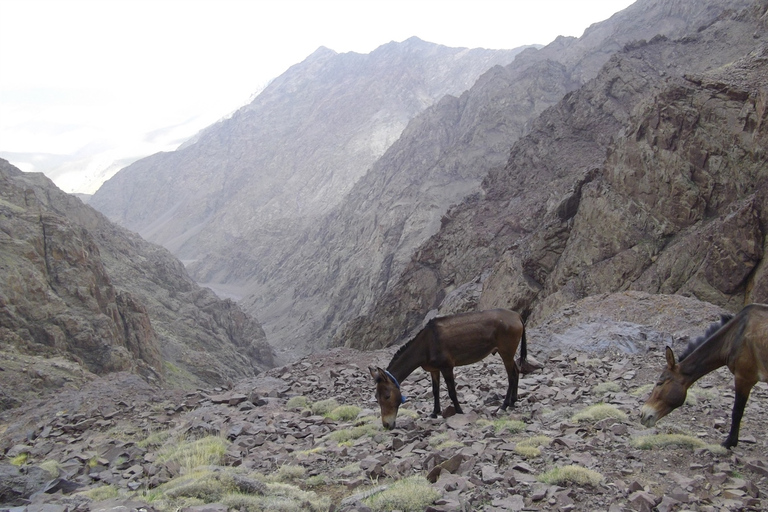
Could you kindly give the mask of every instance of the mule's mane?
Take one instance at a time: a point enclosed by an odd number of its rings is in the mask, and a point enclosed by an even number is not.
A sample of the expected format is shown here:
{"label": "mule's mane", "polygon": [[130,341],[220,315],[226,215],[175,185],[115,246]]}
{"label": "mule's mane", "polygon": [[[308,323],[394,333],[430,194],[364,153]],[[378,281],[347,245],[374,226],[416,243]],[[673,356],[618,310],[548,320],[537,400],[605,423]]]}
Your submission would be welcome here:
{"label": "mule's mane", "polygon": [[420,334],[430,328],[434,325],[435,318],[429,320],[426,326],[422,329],[411,339],[402,345],[400,347],[395,353],[392,358],[389,364],[390,367],[406,350],[412,343],[418,339]]}
{"label": "mule's mane", "polygon": [[685,349],[678,358],[678,362],[682,361],[707,340],[724,325],[733,318],[734,315],[730,314],[721,314],[720,321],[712,323],[707,329],[703,335],[689,342]]}

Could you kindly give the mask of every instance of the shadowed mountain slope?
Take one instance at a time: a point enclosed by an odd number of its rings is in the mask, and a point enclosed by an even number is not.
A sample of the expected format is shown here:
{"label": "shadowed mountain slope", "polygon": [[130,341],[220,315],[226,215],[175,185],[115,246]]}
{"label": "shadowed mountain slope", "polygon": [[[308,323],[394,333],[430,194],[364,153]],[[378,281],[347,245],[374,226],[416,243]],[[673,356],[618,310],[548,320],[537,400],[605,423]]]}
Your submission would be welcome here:
{"label": "shadowed mountain slope", "polygon": [[766,2],[761,1],[741,12],[727,11],[714,22],[679,40],[656,37],[652,41],[630,45],[610,59],[597,77],[542,114],[533,125],[530,133],[516,144],[505,168],[492,171],[483,182],[482,192],[465,200],[446,215],[441,230],[419,249],[400,281],[371,309],[378,314],[356,319],[336,341],[359,347],[379,347],[400,339],[433,314],[503,305],[526,313],[534,323],[559,306],[586,296],[626,289],[691,295],[737,311],[746,302],[768,300],[768,279],[764,262],[768,165],[765,158],[768,81],[766,74]]}
{"label": "shadowed mountain slope", "polygon": [[[235,268],[240,261],[238,279],[250,283],[243,305],[263,322],[271,342],[300,352],[327,345],[347,320],[376,312],[375,302],[400,278],[418,246],[449,220],[445,215],[451,205],[474,193],[482,193],[480,183],[488,173],[505,167],[512,145],[529,131],[533,120],[593,75],[622,46],[634,40],[649,39],[660,33],[677,38],[715,21],[725,10],[721,2],[712,2],[642,1],[587,30],[582,38],[560,38],[542,49],[522,52],[509,66],[491,68],[461,97],[446,97],[412,121],[402,135],[357,183],[340,206],[289,243],[271,249],[270,257],[257,261],[243,250],[232,254],[219,268]],[[192,265],[193,274],[205,278],[213,274],[199,272],[200,264]],[[462,245],[451,249],[472,258]],[[735,1],[734,6],[748,4]]]}
{"label": "shadowed mountain slope", "polygon": [[221,300],[210,290],[199,287],[187,274],[182,264],[167,251],[114,224],[78,199],[61,191],[42,174],[22,172],[5,161],[0,159],[0,275],[0,346],[7,360],[2,373],[4,391],[19,389],[23,393],[59,387],[62,383],[45,378],[46,370],[41,370],[39,383],[15,375],[10,360],[27,356],[62,357],[76,361],[88,372],[101,374],[118,371],[133,371],[155,382],[165,381],[171,384],[225,384],[228,380],[254,375],[274,365],[273,354],[259,325],[230,300]]}

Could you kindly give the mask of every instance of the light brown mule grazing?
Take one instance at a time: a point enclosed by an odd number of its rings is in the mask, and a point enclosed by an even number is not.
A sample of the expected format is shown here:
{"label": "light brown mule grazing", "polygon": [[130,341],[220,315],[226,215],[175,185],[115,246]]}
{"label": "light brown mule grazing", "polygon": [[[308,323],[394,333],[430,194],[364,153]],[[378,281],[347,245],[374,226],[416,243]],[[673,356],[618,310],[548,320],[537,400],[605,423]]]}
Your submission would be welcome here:
{"label": "light brown mule grazing", "polygon": [[688,388],[701,377],[725,365],[735,375],[735,395],[730,433],[722,445],[728,449],[738,444],[740,424],[746,403],[752,388],[759,381],[768,382],[768,305],[752,304],[741,310],[737,315],[723,323],[714,333],[692,343],[677,363],[671,348],[666,348],[667,367],[662,372],[649,398],[641,409],[641,423],[648,427],[653,426],[661,418],[684,403]]}
{"label": "light brown mule grazing", "polygon": [[[508,377],[508,387],[502,410],[516,402],[519,374],[530,372],[533,368],[527,361],[527,350],[524,324],[519,314],[509,310],[497,309],[492,310],[454,315],[432,319],[415,337],[396,352],[386,370],[370,366],[369,370],[376,384],[376,398],[380,406],[383,426],[387,429],[395,428],[398,409],[405,400],[400,389],[400,384],[419,366],[431,374],[434,402],[433,419],[441,413],[439,394],[440,374],[445,378],[449,394],[457,413],[463,413],[457,398],[453,367],[476,363],[492,353],[498,352],[502,358]],[[519,344],[521,348],[519,367],[514,359]]]}

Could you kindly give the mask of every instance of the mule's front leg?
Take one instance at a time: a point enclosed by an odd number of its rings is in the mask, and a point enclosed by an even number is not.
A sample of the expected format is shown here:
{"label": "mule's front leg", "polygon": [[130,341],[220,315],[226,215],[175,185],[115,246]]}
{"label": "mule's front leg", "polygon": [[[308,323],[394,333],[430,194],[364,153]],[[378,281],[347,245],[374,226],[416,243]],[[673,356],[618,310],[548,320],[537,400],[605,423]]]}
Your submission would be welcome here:
{"label": "mule's front leg", "polygon": [[460,404],[459,404],[455,387],[455,381],[453,372],[453,368],[449,368],[442,371],[445,380],[448,388],[449,396],[452,401],[455,408],[457,414],[463,414]]}
{"label": "mule's front leg", "polygon": [[441,410],[439,393],[440,393],[439,387],[440,383],[440,371],[434,371],[430,372],[431,376],[433,395],[434,401],[434,408],[431,417],[436,418],[441,414]]}
{"label": "mule's front leg", "polygon": [[732,415],[732,419],[731,428],[728,436],[722,444],[727,449],[737,446],[739,436],[740,424],[743,414],[752,386],[747,387],[746,392],[743,391],[743,386],[740,386],[737,382],[735,400]]}

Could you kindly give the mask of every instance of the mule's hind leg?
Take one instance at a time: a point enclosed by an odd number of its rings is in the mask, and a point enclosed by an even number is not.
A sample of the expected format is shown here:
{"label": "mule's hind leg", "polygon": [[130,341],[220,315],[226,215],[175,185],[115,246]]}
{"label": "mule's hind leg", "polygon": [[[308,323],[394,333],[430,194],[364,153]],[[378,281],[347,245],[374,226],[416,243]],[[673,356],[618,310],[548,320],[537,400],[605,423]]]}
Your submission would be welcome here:
{"label": "mule's hind leg", "polygon": [[455,380],[454,378],[453,367],[442,370],[442,373],[447,385],[449,396],[452,401],[455,408],[457,414],[463,414],[460,404],[459,404],[455,387]]}
{"label": "mule's hind leg", "polygon": [[434,408],[431,417],[436,418],[441,414],[440,397],[439,395],[440,391],[439,387],[440,383],[440,371],[430,371],[431,376],[433,396],[434,400]]}
{"label": "mule's hind leg", "polygon": [[502,357],[508,377],[508,388],[505,399],[501,407],[502,410],[506,410],[510,406],[514,406],[517,400],[518,396],[519,369],[514,360],[514,352],[511,357]]}
{"label": "mule's hind leg", "polygon": [[722,444],[725,448],[731,448],[736,446],[738,442],[740,426],[744,410],[752,388],[756,382],[747,382],[737,377],[735,387],[735,400],[733,408],[731,428],[728,436]]}

